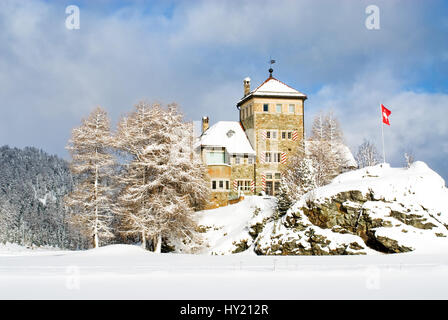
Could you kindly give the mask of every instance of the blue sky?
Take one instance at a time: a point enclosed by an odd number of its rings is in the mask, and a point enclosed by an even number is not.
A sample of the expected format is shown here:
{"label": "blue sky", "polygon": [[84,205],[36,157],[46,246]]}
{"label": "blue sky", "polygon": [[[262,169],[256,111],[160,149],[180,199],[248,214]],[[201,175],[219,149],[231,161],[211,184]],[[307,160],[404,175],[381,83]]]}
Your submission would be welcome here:
{"label": "blue sky", "polygon": [[[97,104],[106,108],[115,122],[141,99],[168,103],[174,101],[180,104],[188,119],[197,120],[207,114],[213,123],[219,120],[237,120],[236,103],[243,93],[243,78],[252,77],[252,85],[256,86],[268,76],[268,60],[271,55],[276,60],[274,76],[308,95],[306,103],[306,123],[310,124],[315,114],[321,110],[333,110],[341,122],[347,143],[353,152],[365,137],[381,147],[379,106],[382,102],[392,110],[391,127],[385,128],[387,158],[392,166],[404,165],[403,152],[410,151],[448,180],[448,6],[446,1],[391,0],[383,1],[322,0],[290,1],[210,1],[52,1],[2,0],[0,6],[0,143],[20,147],[32,145],[67,158],[65,147],[71,131]],[[81,17],[80,30],[65,29],[65,6],[73,4],[79,6]],[[372,3],[380,8],[380,30],[368,30],[365,26],[365,8]]]}

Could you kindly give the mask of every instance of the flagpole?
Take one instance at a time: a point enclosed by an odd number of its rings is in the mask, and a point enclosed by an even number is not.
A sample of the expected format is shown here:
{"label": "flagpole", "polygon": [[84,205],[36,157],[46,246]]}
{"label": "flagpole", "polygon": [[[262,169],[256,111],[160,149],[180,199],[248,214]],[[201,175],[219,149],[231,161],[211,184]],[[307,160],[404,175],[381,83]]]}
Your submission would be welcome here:
{"label": "flagpole", "polygon": [[383,155],[383,163],[386,163],[385,153],[384,136],[384,129],[383,112],[381,107],[381,123],[382,139]]}

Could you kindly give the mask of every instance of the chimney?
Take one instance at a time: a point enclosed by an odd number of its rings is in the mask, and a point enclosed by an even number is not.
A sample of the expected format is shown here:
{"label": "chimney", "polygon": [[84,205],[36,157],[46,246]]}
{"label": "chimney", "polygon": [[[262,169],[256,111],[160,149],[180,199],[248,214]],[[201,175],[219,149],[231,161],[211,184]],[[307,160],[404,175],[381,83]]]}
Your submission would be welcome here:
{"label": "chimney", "polygon": [[248,95],[250,92],[250,83],[251,79],[248,77],[247,76],[244,80],[244,96]]}
{"label": "chimney", "polygon": [[204,133],[209,127],[209,118],[206,116],[205,115],[202,119],[202,133]]}

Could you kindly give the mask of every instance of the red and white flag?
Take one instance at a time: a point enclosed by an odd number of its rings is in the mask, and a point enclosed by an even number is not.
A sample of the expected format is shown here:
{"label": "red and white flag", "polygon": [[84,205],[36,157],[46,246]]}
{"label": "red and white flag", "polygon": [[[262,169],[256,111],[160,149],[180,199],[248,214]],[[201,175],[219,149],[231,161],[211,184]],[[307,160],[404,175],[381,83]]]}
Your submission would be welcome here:
{"label": "red and white flag", "polygon": [[383,123],[384,123],[390,126],[389,117],[391,113],[391,111],[386,108],[383,104],[381,104],[382,112],[382,119]]}

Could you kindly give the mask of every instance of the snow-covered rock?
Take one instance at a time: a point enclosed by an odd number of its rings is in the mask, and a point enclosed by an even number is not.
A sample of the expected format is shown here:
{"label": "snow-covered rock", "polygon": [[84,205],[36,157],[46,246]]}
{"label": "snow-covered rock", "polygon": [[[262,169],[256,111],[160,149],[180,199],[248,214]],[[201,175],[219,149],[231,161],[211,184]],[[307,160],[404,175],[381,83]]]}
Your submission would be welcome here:
{"label": "snow-covered rock", "polygon": [[198,222],[203,239],[204,246],[202,253],[216,254],[220,255],[241,252],[246,250],[253,245],[253,241],[262,230],[267,221],[274,216],[276,205],[276,198],[272,197],[252,196],[248,196],[242,201],[236,204],[211,210],[202,211],[197,214]]}
{"label": "snow-covered rock", "polygon": [[269,231],[273,228],[269,224],[257,242],[257,254],[366,254],[374,252],[393,253],[414,251],[427,252],[446,250],[448,246],[448,190],[443,179],[423,162],[415,162],[408,168],[391,168],[386,164],[379,165],[345,173],[335,178],[331,184],[314,190],[304,195],[278,223],[278,230]]}
{"label": "snow-covered rock", "polygon": [[199,221],[203,228],[204,242],[209,245],[205,253],[225,254],[240,252],[255,253],[261,255],[329,255],[393,253],[414,251],[422,253],[439,252],[448,250],[448,190],[443,179],[423,162],[415,162],[408,168],[391,168],[387,163],[344,173],[335,178],[329,185],[315,189],[302,196],[283,217],[277,217],[275,198],[251,197],[235,205],[199,213]]}

